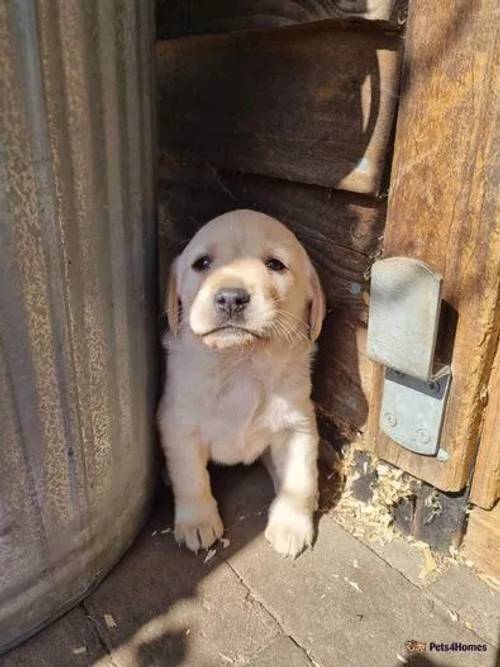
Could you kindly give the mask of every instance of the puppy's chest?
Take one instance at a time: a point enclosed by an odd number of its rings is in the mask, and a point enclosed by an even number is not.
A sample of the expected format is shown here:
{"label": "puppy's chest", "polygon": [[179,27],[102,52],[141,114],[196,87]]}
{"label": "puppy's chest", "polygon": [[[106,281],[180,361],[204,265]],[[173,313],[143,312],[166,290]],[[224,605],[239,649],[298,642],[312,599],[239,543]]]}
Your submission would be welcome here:
{"label": "puppy's chest", "polygon": [[217,388],[205,404],[204,414],[200,424],[200,428],[203,440],[209,445],[211,459],[225,464],[250,463],[260,456],[276,435],[286,427],[289,404],[283,392],[277,392],[272,381],[264,382],[247,377],[236,379]]}

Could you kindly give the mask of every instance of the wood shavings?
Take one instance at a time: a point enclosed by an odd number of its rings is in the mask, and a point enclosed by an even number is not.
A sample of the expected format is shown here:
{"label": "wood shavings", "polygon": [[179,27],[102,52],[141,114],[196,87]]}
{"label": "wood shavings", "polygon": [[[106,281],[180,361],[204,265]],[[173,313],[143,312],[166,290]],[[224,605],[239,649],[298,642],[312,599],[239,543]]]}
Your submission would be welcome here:
{"label": "wood shavings", "polygon": [[152,537],[156,536],[158,534],[158,530],[154,530],[151,534]]}
{"label": "wood shavings", "polygon": [[234,664],[234,660],[230,657],[222,653],[219,653],[219,656],[226,662],[230,664]]}
{"label": "wood shavings", "polygon": [[356,569],[360,568],[359,567],[359,564],[357,560],[358,559],[354,559],[352,563],[353,567]]}
{"label": "wood shavings", "polygon": [[500,592],[500,580],[495,577],[491,575],[488,575],[480,572],[476,572],[477,576],[488,585],[495,590],[499,592]]}
{"label": "wood shavings", "polygon": [[408,660],[404,657],[399,654],[396,654],[396,657],[399,662],[403,664],[408,664]]}
{"label": "wood shavings", "polygon": [[87,653],[87,649],[86,646],[81,646],[74,648],[72,652],[75,655],[83,655]]}
{"label": "wood shavings", "polygon": [[459,617],[458,613],[450,608],[447,609],[447,610],[451,620],[454,623],[458,621]]}
{"label": "wood shavings", "polygon": [[357,582],[350,580],[346,577],[344,577],[344,580],[353,588],[357,591],[361,593],[363,593],[362,589],[359,586]]}
{"label": "wood shavings", "polygon": [[215,555],[216,553],[216,549],[210,549],[207,553],[203,562],[206,563],[210,561]]}
{"label": "wood shavings", "polygon": [[171,528],[165,528],[160,531],[160,534],[165,535],[163,534],[167,534],[173,531],[172,530]]}
{"label": "wood shavings", "polygon": [[114,618],[111,614],[104,614],[104,618],[106,625],[109,629],[117,628],[117,625]]}
{"label": "wood shavings", "polygon": [[[359,445],[352,444],[342,447],[343,458],[339,454],[330,455],[328,462],[326,474],[322,474],[322,461],[320,457],[319,464],[320,497],[319,502],[320,512],[327,513],[343,528],[359,540],[384,545],[398,539],[420,550],[422,557],[422,565],[418,576],[422,586],[426,586],[433,581],[449,567],[467,566],[492,589],[500,592],[500,581],[490,576],[480,573],[471,561],[465,558],[455,546],[449,546],[449,555],[433,552],[427,543],[414,540],[411,536],[403,536],[394,524],[394,510],[403,503],[409,505],[416,495],[421,483],[403,471],[381,461],[371,453],[359,449]],[[435,492],[427,495],[424,501],[425,505],[424,523],[429,526],[443,510],[439,494]],[[363,495],[370,498],[368,502],[355,496]],[[401,509],[406,509],[404,504]]]}
{"label": "wood shavings", "polygon": [[424,519],[424,525],[428,525],[432,523],[434,519],[442,513],[442,506],[439,497],[438,491],[435,490],[427,496],[424,501],[424,506],[426,509],[426,513]]}
{"label": "wood shavings", "polygon": [[227,549],[230,545],[231,541],[227,538],[221,538],[220,542],[221,542],[223,549]]}
{"label": "wood shavings", "polygon": [[415,481],[402,471],[380,461],[370,453],[365,453],[369,458],[363,462],[364,469],[376,471],[376,481],[373,488],[373,495],[369,503],[356,499],[351,489],[353,483],[359,479],[360,475],[356,467],[359,451],[354,447],[350,447],[343,462],[343,475],[345,482],[344,491],[332,514],[339,524],[354,536],[362,540],[370,542],[378,542],[382,545],[392,541],[396,533],[393,523],[393,509],[403,500],[415,495]]}
{"label": "wood shavings", "polygon": [[450,555],[435,554],[435,558],[437,559],[440,571],[443,572],[448,566],[452,565],[456,567],[462,566],[471,569],[476,577],[484,581],[489,587],[492,593],[491,589],[500,592],[500,581],[491,576],[484,574],[477,570],[477,569],[473,562],[465,558],[464,557],[459,549],[452,545],[450,545],[448,551]]}
{"label": "wood shavings", "polygon": [[423,543],[419,543],[418,547],[421,551],[423,558],[423,566],[418,576],[420,580],[426,579],[429,575],[436,572],[440,569],[432,553],[430,548],[428,544]]}

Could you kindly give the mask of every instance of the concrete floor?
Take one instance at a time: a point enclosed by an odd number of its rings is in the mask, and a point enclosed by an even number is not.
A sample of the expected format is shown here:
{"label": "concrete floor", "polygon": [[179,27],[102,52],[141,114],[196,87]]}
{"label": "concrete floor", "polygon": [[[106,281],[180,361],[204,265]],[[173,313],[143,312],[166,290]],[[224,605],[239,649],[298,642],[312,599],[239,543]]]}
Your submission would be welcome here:
{"label": "concrete floor", "polygon": [[[216,554],[205,562],[206,553],[195,555],[176,546],[172,533],[172,504],[167,492],[160,498],[153,516],[133,547],[93,595],[44,631],[0,659],[0,667],[55,667],[96,665],[100,667],[168,667],[172,666],[213,667],[248,665],[255,667],[302,667],[310,664],[325,667],[399,667],[403,665],[492,667],[498,664],[498,638],[500,597],[465,567],[452,566],[434,582],[425,587],[419,576],[421,561],[417,550],[400,541],[379,548],[363,544],[342,529],[331,515],[321,516],[315,548],[293,562],[284,560],[272,551],[263,537],[267,507],[272,497],[271,485],[263,468],[256,466],[249,468],[217,469],[212,478],[230,544],[218,545]],[[439,643],[486,644],[486,650],[480,653],[427,652],[421,655],[407,654],[404,641],[411,639]]]}

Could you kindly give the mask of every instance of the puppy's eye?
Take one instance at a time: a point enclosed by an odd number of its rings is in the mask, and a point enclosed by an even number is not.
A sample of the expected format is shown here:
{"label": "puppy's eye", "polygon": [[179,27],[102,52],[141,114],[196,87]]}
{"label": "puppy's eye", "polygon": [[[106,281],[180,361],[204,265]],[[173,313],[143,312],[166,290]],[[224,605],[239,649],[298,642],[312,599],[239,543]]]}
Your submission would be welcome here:
{"label": "puppy's eye", "polygon": [[212,263],[212,258],[207,255],[203,255],[196,260],[192,265],[192,268],[196,271],[200,272],[205,271],[209,269]]}
{"label": "puppy's eye", "polygon": [[270,258],[266,259],[265,263],[266,267],[272,271],[278,272],[282,272],[286,270],[287,268],[281,261],[276,258]]}

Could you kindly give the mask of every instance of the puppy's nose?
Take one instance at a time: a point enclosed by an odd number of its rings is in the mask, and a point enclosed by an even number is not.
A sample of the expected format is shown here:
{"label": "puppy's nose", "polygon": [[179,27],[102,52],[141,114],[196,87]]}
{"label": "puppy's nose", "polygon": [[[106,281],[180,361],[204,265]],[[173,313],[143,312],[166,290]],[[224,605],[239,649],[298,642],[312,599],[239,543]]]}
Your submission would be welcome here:
{"label": "puppy's nose", "polygon": [[218,290],[214,297],[216,311],[231,316],[235,313],[242,312],[250,301],[250,295],[244,288],[223,288]]}

